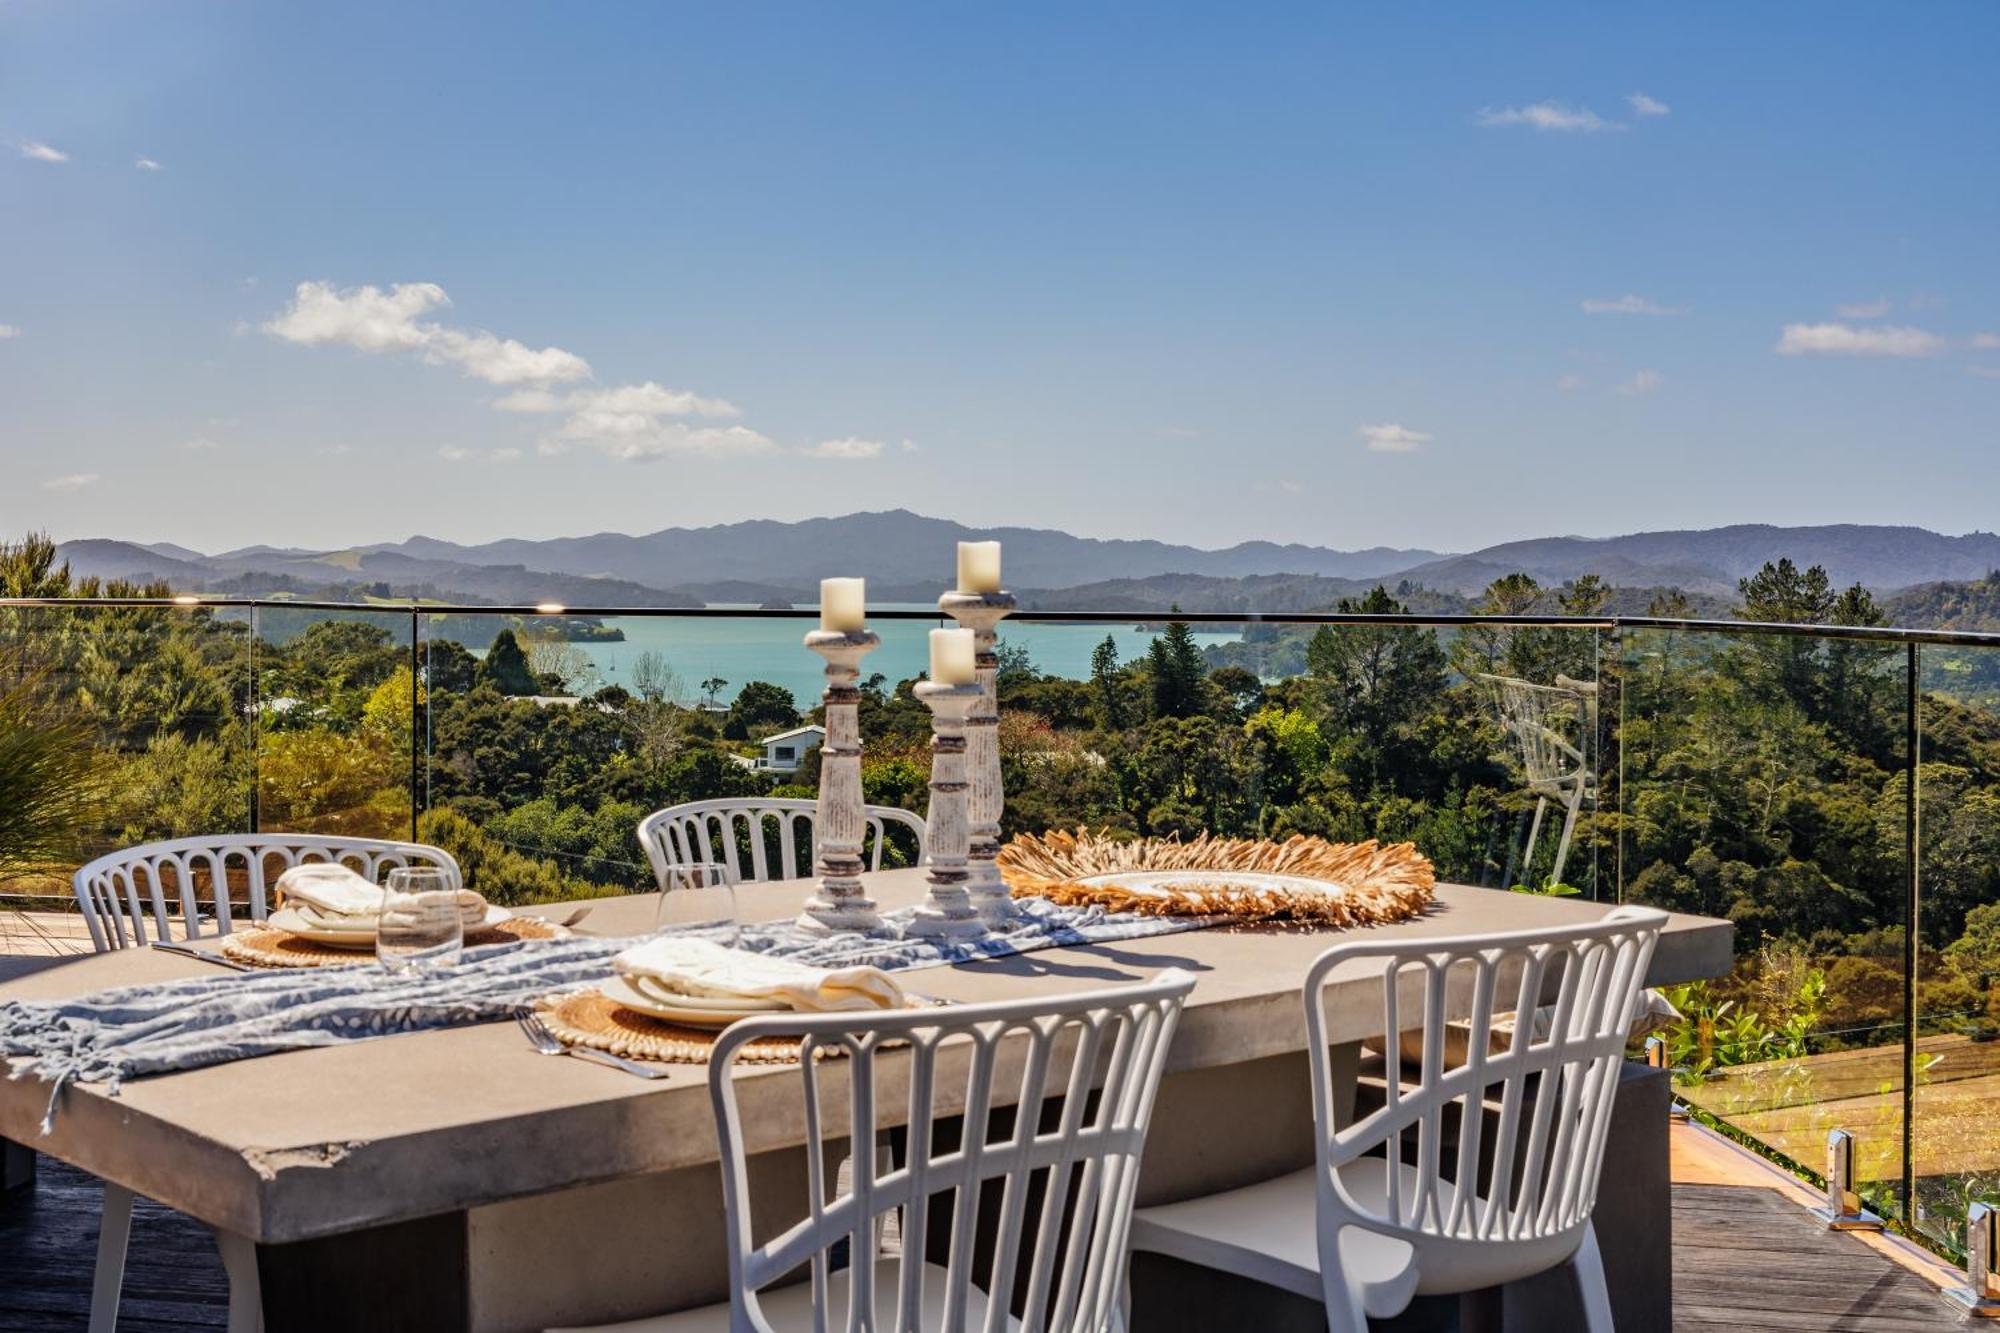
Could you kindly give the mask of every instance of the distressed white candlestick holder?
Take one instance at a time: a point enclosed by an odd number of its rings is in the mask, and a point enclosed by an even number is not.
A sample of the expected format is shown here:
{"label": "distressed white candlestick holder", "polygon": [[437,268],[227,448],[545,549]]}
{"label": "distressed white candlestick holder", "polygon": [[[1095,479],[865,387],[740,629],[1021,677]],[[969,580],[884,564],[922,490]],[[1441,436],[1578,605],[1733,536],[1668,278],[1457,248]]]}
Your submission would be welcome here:
{"label": "distressed white candlestick holder", "polygon": [[998,736],[997,664],[997,624],[1017,608],[1013,594],[1002,591],[984,593],[955,591],[940,596],[939,609],[975,635],[976,680],[982,694],[966,722],[969,838],[967,894],[987,927],[999,929],[1021,915],[997,867],[1004,796]]}
{"label": "distressed white candlestick holder", "polygon": [[821,630],[805,635],[805,646],[825,658],[827,683],[823,696],[826,733],[820,748],[821,764],[815,823],[816,862],[820,880],[820,891],[806,902],[798,923],[804,929],[819,931],[871,931],[883,925],[861,883],[865,829],[858,716],[860,658],[880,644],[879,636],[868,630]]}
{"label": "distressed white candlestick holder", "polygon": [[966,722],[982,693],[977,683],[951,684],[927,680],[914,685],[914,694],[933,712],[934,726],[926,837],[929,865],[927,898],[904,929],[908,935],[935,938],[963,938],[984,935],[986,927],[968,896],[968,783],[966,779]]}

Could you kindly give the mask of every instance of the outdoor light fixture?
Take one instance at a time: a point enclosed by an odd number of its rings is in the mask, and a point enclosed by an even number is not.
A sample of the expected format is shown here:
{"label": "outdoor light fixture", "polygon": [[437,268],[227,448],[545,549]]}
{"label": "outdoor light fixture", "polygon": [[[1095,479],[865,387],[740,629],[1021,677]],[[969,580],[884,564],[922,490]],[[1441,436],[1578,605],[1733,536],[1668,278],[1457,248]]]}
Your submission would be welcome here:
{"label": "outdoor light fixture", "polygon": [[1826,1203],[1813,1211],[1832,1230],[1857,1230],[1880,1231],[1885,1226],[1881,1218],[1864,1208],[1854,1187],[1854,1138],[1847,1130],[1837,1128],[1829,1132],[1827,1140]]}
{"label": "outdoor light fixture", "polygon": [[1966,1230],[1966,1286],[1949,1290],[1944,1294],[1951,1303],[1971,1315],[1984,1318],[2000,1318],[2000,1274],[1995,1271],[1996,1258],[2000,1258],[2000,1209],[1986,1203],[1974,1203],[1968,1208]]}

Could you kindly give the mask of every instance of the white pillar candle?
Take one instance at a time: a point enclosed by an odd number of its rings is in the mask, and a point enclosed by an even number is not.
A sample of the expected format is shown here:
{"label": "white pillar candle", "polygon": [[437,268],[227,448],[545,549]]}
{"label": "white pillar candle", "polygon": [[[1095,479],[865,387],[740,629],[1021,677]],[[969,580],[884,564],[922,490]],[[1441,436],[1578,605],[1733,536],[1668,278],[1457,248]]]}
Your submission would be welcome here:
{"label": "white pillar candle", "polygon": [[960,541],[957,546],[957,591],[969,593],[989,593],[1001,590],[1001,543],[997,541]]}
{"label": "white pillar candle", "polygon": [[847,632],[863,629],[865,617],[865,578],[829,578],[821,580],[820,589],[821,630]]}
{"label": "white pillar candle", "polygon": [[973,630],[954,628],[930,630],[930,679],[943,684],[968,684],[975,682],[976,646]]}

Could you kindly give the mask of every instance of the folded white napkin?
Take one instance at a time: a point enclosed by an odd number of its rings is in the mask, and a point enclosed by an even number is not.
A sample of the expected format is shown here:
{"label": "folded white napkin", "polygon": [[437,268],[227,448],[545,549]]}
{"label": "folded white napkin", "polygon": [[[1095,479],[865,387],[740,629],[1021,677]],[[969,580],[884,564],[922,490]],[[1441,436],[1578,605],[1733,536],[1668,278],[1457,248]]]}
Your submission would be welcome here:
{"label": "folded white napkin", "polygon": [[668,936],[642,943],[614,957],[614,970],[637,983],[646,982],[649,993],[731,1000],[775,1000],[801,1011],[822,1011],[900,1008],[907,1002],[897,981],[879,968],[862,966],[831,970],[808,966],[781,958],[730,949],[708,940]]}
{"label": "folded white napkin", "polygon": [[[276,885],[279,902],[290,907],[310,923],[336,929],[374,930],[383,906],[384,889],[340,863],[307,863],[290,868],[281,875]],[[462,888],[457,891],[459,914],[467,929],[483,922],[488,906],[479,894]]]}

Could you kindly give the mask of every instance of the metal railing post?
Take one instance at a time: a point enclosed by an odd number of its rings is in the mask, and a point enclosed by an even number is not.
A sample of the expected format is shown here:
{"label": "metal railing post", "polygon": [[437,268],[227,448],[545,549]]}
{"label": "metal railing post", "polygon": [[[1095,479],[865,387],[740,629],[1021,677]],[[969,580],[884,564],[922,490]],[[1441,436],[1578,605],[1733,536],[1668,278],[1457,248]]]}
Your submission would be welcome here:
{"label": "metal railing post", "polygon": [[423,715],[420,634],[420,614],[418,605],[413,599],[410,611],[410,690],[411,694],[409,743],[410,837],[413,842],[417,840],[421,802],[421,743],[423,739],[421,723]]}
{"label": "metal railing post", "polygon": [[1656,1034],[1646,1038],[1643,1044],[1643,1059],[1647,1066],[1668,1072],[1670,1097],[1669,1116],[1674,1121],[1684,1122],[1690,1119],[1690,1113],[1686,1105],[1671,1093],[1671,1063],[1666,1040]]}
{"label": "metal railing post", "polygon": [[2000,1318],[2000,1272],[1995,1271],[1996,1259],[2000,1259],[2000,1211],[1988,1203],[1974,1203],[1968,1209],[1966,1227],[1966,1285],[1945,1291],[1946,1299],[1968,1314],[1983,1318]]}
{"label": "metal railing post", "polygon": [[1832,1230],[1858,1230],[1881,1231],[1884,1225],[1883,1219],[1865,1208],[1855,1188],[1855,1139],[1846,1129],[1835,1128],[1827,1136],[1826,1203],[1813,1211]]}
{"label": "metal railing post", "polygon": [[1905,932],[1903,952],[1903,996],[1905,1011],[1903,1054],[1900,1196],[1901,1215],[1906,1224],[1913,1222],[1915,1203],[1914,1126],[1917,1059],[1918,990],[1917,983],[1921,872],[1920,868],[1919,775],[1921,733],[1919,710],[1919,645],[1915,641],[1906,644],[1906,786],[1904,806],[1905,842]]}

